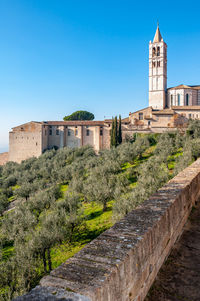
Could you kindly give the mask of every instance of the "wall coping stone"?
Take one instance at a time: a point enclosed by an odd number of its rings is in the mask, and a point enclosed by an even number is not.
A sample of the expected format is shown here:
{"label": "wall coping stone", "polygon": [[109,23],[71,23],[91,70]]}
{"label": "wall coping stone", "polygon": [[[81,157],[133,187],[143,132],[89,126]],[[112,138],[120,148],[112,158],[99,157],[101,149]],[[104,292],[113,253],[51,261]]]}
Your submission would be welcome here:
{"label": "wall coping stone", "polygon": [[48,301],[62,300],[69,301],[90,301],[92,300],[84,296],[70,292],[67,291],[63,289],[58,289],[54,287],[46,287],[38,286],[31,290],[29,294],[19,297],[18,297],[14,300],[19,301],[35,301],[33,300]]}

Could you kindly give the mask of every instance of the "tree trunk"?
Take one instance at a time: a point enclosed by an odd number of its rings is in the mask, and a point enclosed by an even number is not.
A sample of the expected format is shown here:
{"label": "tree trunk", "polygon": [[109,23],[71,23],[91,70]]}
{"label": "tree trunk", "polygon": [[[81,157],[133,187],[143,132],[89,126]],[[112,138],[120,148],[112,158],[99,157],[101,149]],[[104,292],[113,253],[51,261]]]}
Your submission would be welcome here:
{"label": "tree trunk", "polygon": [[50,248],[48,248],[47,251],[48,262],[49,270],[50,272],[52,269],[51,257],[50,252]]}
{"label": "tree trunk", "polygon": [[73,223],[71,223],[71,231],[69,239],[70,244],[72,242],[73,230],[74,232],[75,224]]}
{"label": "tree trunk", "polygon": [[46,257],[45,252],[46,254],[46,250],[45,248],[42,255],[44,270],[44,272],[47,273],[47,266],[46,261]]}
{"label": "tree trunk", "polygon": [[103,211],[104,213],[107,209],[107,202],[104,202],[103,205]]}

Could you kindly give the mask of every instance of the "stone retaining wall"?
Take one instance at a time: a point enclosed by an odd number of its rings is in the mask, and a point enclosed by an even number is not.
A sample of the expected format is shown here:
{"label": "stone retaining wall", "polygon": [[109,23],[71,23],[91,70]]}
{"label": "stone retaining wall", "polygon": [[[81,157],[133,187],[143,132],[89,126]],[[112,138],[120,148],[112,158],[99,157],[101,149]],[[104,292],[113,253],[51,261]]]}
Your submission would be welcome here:
{"label": "stone retaining wall", "polygon": [[40,285],[33,290],[28,295],[17,298],[18,301],[25,300],[58,300],[60,297],[62,300],[99,301],[142,301],[145,297],[166,257],[168,256],[174,244],[179,237],[191,211],[192,206],[197,202],[200,194],[200,160],[198,160],[170,181],[156,193],[135,210],[130,213],[112,227],[90,243],[79,252],[45,277],[40,281]]}

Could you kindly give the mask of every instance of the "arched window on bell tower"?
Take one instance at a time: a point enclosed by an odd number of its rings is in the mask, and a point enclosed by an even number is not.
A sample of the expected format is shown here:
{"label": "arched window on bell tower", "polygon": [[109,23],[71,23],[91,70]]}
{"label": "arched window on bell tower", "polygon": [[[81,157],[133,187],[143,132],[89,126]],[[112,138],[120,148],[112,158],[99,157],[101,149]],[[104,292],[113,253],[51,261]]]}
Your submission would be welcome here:
{"label": "arched window on bell tower", "polygon": [[152,55],[153,57],[156,56],[156,48],[154,46],[152,50]]}
{"label": "arched window on bell tower", "polygon": [[157,56],[160,56],[160,47],[158,45],[157,50]]}

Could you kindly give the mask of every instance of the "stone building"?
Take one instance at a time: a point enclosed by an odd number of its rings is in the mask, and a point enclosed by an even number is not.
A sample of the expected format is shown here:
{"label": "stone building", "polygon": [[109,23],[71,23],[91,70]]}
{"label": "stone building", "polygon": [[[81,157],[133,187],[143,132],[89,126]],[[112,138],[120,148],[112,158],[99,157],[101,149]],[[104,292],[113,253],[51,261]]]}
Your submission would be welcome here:
{"label": "stone building", "polygon": [[183,122],[186,122],[190,119],[200,119],[200,86],[190,86],[182,84],[171,88],[167,88],[167,45],[164,41],[160,32],[159,25],[157,28],[153,41],[149,43],[149,107],[130,114],[129,115],[130,124],[139,130],[148,130],[152,132],[161,132],[175,129],[177,125],[176,124],[177,118],[182,119]]}
{"label": "stone building", "polygon": [[66,146],[71,147],[79,147],[85,145],[89,145],[93,146],[96,151],[109,147],[109,130],[110,124],[103,121],[51,121],[37,122],[33,121],[16,127],[15,126],[9,134],[9,160],[11,161],[20,162],[25,159],[33,156],[37,157],[42,154],[45,150],[55,148],[62,148]]}
{"label": "stone building", "polygon": [[153,44],[150,40],[149,47],[149,106],[153,108],[158,110],[162,109],[166,107],[166,101],[167,79],[167,46],[162,37],[160,33],[159,27],[157,27],[156,33],[153,42]]}
{"label": "stone building", "polygon": [[161,110],[166,108],[170,108],[178,106],[185,106],[186,111],[188,106],[196,106],[200,105],[200,86],[190,86],[182,84],[171,88],[167,88],[167,45],[164,41],[162,37],[158,25],[156,32],[153,42],[150,41],[149,46],[149,106],[156,110]]}
{"label": "stone building", "polygon": [[167,89],[167,104],[166,102],[167,107],[179,106],[183,107],[184,105],[186,108],[190,106],[199,106],[200,104],[200,86],[194,86],[181,85]]}
{"label": "stone building", "polygon": [[[133,113],[129,113],[129,117],[122,120],[122,135],[123,139],[131,135],[135,132],[162,132],[176,129],[177,125],[177,120],[181,119],[181,122],[186,122],[190,119],[200,119],[200,86],[190,86],[181,84],[175,87],[167,88],[167,45],[162,38],[158,25],[153,41],[149,43],[149,107],[140,110]],[[33,156],[37,157],[43,153],[46,149],[68,147],[78,147],[86,145],[92,145],[97,152],[110,147],[110,133],[112,120],[105,120],[103,121],[58,121],[30,122],[13,128],[9,135],[9,160],[19,162]]]}
{"label": "stone building", "polygon": [[[39,122],[33,121],[13,128],[9,135],[9,161],[21,162],[23,160],[32,157],[37,157],[43,153],[46,150],[54,148],[57,149],[65,147],[80,147],[86,145],[91,145],[97,152],[104,149],[108,149],[110,146],[110,132],[112,125],[112,120],[106,120],[102,121],[47,121]],[[123,136],[125,139],[126,129],[128,129],[129,119],[124,119],[122,122],[122,128]]]}

